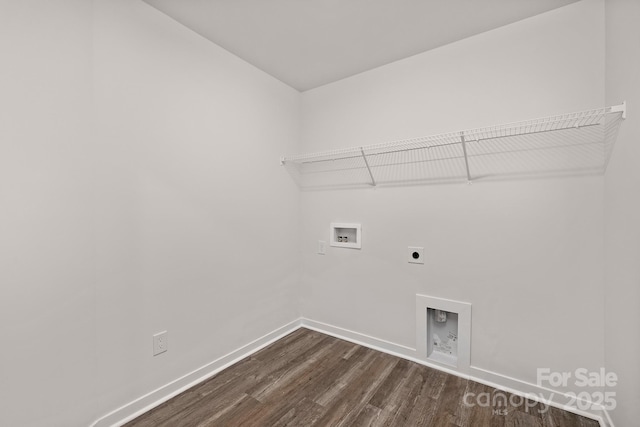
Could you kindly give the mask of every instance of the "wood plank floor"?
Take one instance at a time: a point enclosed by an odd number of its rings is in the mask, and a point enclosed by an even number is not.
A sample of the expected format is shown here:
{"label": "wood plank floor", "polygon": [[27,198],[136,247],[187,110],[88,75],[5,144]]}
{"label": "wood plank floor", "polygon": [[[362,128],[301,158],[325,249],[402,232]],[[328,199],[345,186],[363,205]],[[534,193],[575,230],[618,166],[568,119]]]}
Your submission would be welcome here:
{"label": "wood plank floor", "polygon": [[[509,401],[509,395],[478,383],[447,374],[431,368],[303,328],[298,330],[128,423],[126,427],[280,426],[389,426],[482,427],[598,427],[598,422],[557,409],[529,401],[528,405],[516,396]],[[464,405],[465,393],[497,397],[494,406]]]}

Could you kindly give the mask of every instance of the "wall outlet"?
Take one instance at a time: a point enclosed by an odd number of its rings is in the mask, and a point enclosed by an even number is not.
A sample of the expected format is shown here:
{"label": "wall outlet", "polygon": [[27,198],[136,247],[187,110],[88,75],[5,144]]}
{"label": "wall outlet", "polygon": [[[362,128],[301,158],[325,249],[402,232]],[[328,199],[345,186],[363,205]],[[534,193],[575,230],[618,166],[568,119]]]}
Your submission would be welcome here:
{"label": "wall outlet", "polygon": [[168,340],[167,331],[164,331],[153,335],[153,355],[155,356],[162,353],[166,352],[168,349]]}
{"label": "wall outlet", "polygon": [[424,248],[422,247],[408,247],[408,262],[411,263],[420,264],[424,264]]}
{"label": "wall outlet", "polygon": [[317,254],[324,255],[326,254],[326,242],[324,241],[319,240],[318,243]]}

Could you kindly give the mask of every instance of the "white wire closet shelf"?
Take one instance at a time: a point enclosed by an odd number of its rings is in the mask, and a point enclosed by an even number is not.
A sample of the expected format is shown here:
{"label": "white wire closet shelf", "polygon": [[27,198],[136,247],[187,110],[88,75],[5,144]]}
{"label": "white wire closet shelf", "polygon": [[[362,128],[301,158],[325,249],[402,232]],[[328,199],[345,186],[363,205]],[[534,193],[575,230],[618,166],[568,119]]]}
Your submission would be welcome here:
{"label": "white wire closet shelf", "polygon": [[536,119],[513,123],[366,146],[355,147],[316,153],[282,157],[281,162],[302,189],[320,189],[458,182],[516,177],[584,175],[604,173],[615,142],[620,124],[626,117],[626,103],[615,106]]}

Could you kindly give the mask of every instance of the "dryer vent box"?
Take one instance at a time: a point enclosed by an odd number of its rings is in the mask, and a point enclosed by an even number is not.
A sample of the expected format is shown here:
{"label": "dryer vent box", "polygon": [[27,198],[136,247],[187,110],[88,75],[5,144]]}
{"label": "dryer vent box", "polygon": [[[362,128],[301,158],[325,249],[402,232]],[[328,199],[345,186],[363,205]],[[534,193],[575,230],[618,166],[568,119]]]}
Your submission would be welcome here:
{"label": "dryer vent box", "polygon": [[356,223],[330,223],[330,246],[337,247],[361,249],[361,225]]}
{"label": "dryer vent box", "polygon": [[427,308],[427,359],[439,362],[446,365],[457,366],[458,352],[458,313],[431,308]]}
{"label": "dryer vent box", "polygon": [[470,368],[471,320],[471,304],[463,302],[417,294],[416,299],[416,329],[417,335],[416,340],[418,353],[423,360],[463,373],[468,373]]}

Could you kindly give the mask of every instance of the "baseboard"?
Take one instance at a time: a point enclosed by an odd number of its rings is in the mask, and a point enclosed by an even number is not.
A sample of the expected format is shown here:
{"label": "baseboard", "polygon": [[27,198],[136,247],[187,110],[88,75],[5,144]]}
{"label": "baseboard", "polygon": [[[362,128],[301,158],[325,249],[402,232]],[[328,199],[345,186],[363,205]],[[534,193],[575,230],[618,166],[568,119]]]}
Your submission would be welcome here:
{"label": "baseboard", "polygon": [[[469,375],[431,363],[418,357],[418,352],[413,348],[383,340],[364,334],[306,318],[302,318],[301,323],[303,327],[370,348],[396,356],[464,378],[472,380],[503,391],[538,401],[542,403],[593,419],[598,421],[602,427],[614,427],[606,410],[598,405],[592,405],[598,408],[588,411],[580,410],[574,407],[570,407],[565,404],[571,400],[565,393],[541,387],[535,384],[513,378],[494,372],[485,370],[471,365]],[[541,396],[554,396],[551,400],[542,398]]]}
{"label": "baseboard", "polygon": [[602,410],[604,414],[603,419],[603,421],[601,421],[601,425],[605,427],[615,427],[614,423],[607,409],[603,408],[603,410]]}
{"label": "baseboard", "polygon": [[531,399],[545,404],[554,407],[598,421],[601,427],[614,427],[605,409],[601,406],[589,401],[580,400],[582,404],[597,409],[583,410],[569,404],[573,399],[565,393],[560,391],[547,388],[531,383],[491,371],[486,370],[475,366],[471,366],[469,379],[503,391]]}
{"label": "baseboard", "polygon": [[466,378],[469,378],[456,371],[432,364],[418,359],[416,349],[387,341],[353,331],[306,318],[302,318],[302,327],[312,330],[357,344],[395,356],[409,360],[441,370],[448,373]]}
{"label": "baseboard", "polygon": [[294,331],[301,327],[301,319],[297,319],[203,366],[141,397],[103,416],[94,422],[90,427],[119,427],[197,384],[208,379],[217,373]]}
{"label": "baseboard", "polygon": [[[475,381],[506,392],[536,400],[542,403],[597,420],[602,427],[614,427],[608,412],[603,407],[601,410],[581,411],[573,407],[567,407],[565,402],[569,400],[569,396],[561,392],[544,388],[537,385],[472,366],[468,375],[429,362],[418,358],[416,349],[329,324],[305,318],[300,318],[285,325],[163,386],[99,418],[89,427],[119,427],[186,390],[207,379],[226,368],[296,330],[303,327],[424,365],[454,375]],[[554,396],[552,400],[543,399],[538,396]]]}

